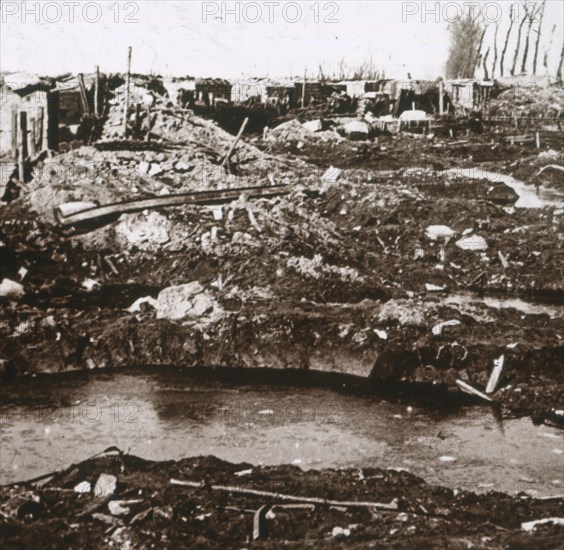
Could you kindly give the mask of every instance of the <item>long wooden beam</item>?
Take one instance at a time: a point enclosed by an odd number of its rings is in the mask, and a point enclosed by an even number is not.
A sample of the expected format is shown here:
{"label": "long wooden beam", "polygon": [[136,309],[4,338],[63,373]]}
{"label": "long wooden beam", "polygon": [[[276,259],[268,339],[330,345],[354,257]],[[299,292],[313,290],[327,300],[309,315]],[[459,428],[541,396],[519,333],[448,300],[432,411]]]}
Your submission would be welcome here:
{"label": "long wooden beam", "polygon": [[57,219],[62,226],[68,226],[91,221],[118,214],[141,211],[143,210],[188,204],[220,204],[236,200],[242,195],[251,198],[268,198],[287,194],[292,190],[291,186],[278,185],[280,186],[266,186],[226,189],[178,194],[161,196],[152,198],[136,199],[87,209],[65,216],[60,207],[55,207],[55,214]]}

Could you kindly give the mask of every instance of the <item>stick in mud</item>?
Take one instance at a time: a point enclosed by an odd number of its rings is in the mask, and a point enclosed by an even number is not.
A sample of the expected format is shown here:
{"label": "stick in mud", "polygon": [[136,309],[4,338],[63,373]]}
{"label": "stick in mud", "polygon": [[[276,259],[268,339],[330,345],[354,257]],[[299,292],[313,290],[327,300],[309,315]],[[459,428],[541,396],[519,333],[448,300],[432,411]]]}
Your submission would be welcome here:
{"label": "stick in mud", "polygon": [[456,380],[456,384],[464,391],[471,394],[475,395],[489,402],[493,402],[493,400],[485,394],[476,389],[468,384],[461,380]]}
{"label": "stick in mud", "polygon": [[229,162],[229,158],[230,158],[236,146],[242,135],[249,120],[248,116],[247,118],[245,118],[237,135],[235,140],[229,150],[226,156],[222,162],[221,165],[222,167],[227,163]]}
{"label": "stick in mud", "polygon": [[[302,503],[306,503],[335,506],[348,507],[372,508],[386,510],[398,510],[398,505],[396,499],[389,503],[383,503],[359,501],[337,501],[324,499],[316,497],[303,497],[273,492],[232,486],[216,485],[212,485],[208,487],[213,490],[247,495],[267,497],[280,500],[291,501]],[[206,486],[201,483],[189,481],[179,480],[171,478],[169,483],[172,485],[195,488],[202,488]]]}
{"label": "stick in mud", "polygon": [[128,114],[130,94],[131,66],[131,61],[132,49],[131,45],[128,49],[128,67],[126,81],[126,95],[124,108],[123,127],[123,133],[124,137],[127,137],[127,132]]}
{"label": "stick in mud", "polygon": [[494,367],[491,374],[489,381],[485,390],[488,395],[494,392],[497,385],[503,368],[504,362],[504,355],[501,355],[498,359],[494,360]]}

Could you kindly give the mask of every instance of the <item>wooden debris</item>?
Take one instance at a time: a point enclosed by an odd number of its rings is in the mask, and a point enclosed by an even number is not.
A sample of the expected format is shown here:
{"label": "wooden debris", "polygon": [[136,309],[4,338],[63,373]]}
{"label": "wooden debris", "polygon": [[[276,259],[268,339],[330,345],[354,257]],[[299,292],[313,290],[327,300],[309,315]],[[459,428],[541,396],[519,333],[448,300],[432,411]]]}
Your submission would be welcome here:
{"label": "wooden debris", "polygon": [[90,114],[90,110],[87,95],[83,74],[79,72],[78,76],[78,80],[79,86],[82,105],[85,114]]}
{"label": "wooden debris", "polygon": [[258,223],[254,214],[250,208],[247,208],[248,217],[251,224],[256,230],[259,234],[263,231],[262,230]]}
{"label": "wooden debris", "polygon": [[227,162],[228,163],[231,156],[244,131],[247,124],[249,120],[248,116],[247,118],[245,118],[237,135],[235,140],[231,146],[227,154],[223,160],[220,166],[224,166]]}
{"label": "wooden debris", "polygon": [[488,395],[494,392],[497,385],[503,368],[504,362],[504,355],[501,355],[498,359],[494,360],[494,367],[491,374],[489,381],[485,390]]}
{"label": "wooden debris", "polygon": [[396,499],[389,503],[383,503],[360,501],[337,501],[313,497],[304,497],[266,491],[230,486],[218,485],[206,486],[199,482],[179,480],[172,478],[170,480],[171,485],[196,488],[202,488],[206,487],[212,490],[255,496],[265,497],[273,499],[331,506],[339,506],[355,508],[371,508],[387,510],[398,510],[398,505]]}
{"label": "wooden debris", "polygon": [[504,255],[501,251],[497,251],[499,252],[497,253],[501,263],[504,269],[508,269],[510,267],[509,263]]}
{"label": "wooden debris", "polygon": [[538,176],[548,169],[553,169],[557,170],[562,171],[564,172],[564,167],[559,165],[554,164],[550,164],[543,167],[536,175],[537,176]]}
{"label": "wooden debris", "polygon": [[270,508],[270,505],[264,505],[255,512],[253,519],[253,540],[258,540],[266,538],[267,534],[266,515]]}
{"label": "wooden debris", "polygon": [[104,261],[106,262],[112,271],[115,275],[119,275],[120,272],[119,271],[112,260],[109,256],[103,256]]}
{"label": "wooden debris", "polygon": [[291,186],[280,186],[252,187],[187,193],[162,196],[158,197],[126,201],[88,209],[66,216],[60,206],[55,209],[55,214],[60,224],[64,226],[68,226],[84,222],[89,222],[111,216],[125,213],[185,204],[219,204],[235,200],[244,194],[247,198],[258,197],[268,198],[290,193]]}
{"label": "wooden debris", "polygon": [[456,379],[456,384],[464,391],[470,394],[476,395],[477,396],[489,402],[493,402],[493,400],[489,397],[483,393],[463,381],[458,379],[457,381]]}
{"label": "wooden debris", "polygon": [[132,49],[131,45],[128,49],[127,72],[126,83],[124,111],[123,122],[123,134],[126,138],[127,136],[128,115],[130,96],[130,92],[131,70],[131,63]]}

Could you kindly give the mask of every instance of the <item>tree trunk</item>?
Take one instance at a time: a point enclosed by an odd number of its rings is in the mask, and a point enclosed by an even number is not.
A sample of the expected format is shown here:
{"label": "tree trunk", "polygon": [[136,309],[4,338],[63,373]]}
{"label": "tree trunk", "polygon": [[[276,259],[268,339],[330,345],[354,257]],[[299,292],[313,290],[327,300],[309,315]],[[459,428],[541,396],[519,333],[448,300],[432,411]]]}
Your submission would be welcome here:
{"label": "tree trunk", "polygon": [[498,58],[497,35],[498,37],[499,24],[497,21],[496,24],[494,38],[494,57],[492,65],[492,80],[495,76],[495,71]]}
{"label": "tree trunk", "polygon": [[513,60],[512,65],[510,72],[511,76],[514,76],[517,63],[518,55],[520,50],[522,30],[525,23],[527,19],[528,18],[524,17],[519,26],[517,40],[516,48],[515,48]]}
{"label": "tree trunk", "polygon": [[490,48],[488,47],[483,59],[484,77],[485,80],[489,80],[489,76],[487,66],[487,60],[490,52]]}
{"label": "tree trunk", "polygon": [[556,29],[556,25],[554,25],[551,32],[551,35],[548,47],[545,47],[544,52],[544,53],[543,65],[545,69],[545,74],[549,75],[548,74],[548,54],[552,47],[554,35]]}
{"label": "tree trunk", "polygon": [[508,45],[510,34],[514,23],[513,18],[513,4],[510,9],[510,23],[505,40],[504,46],[501,54],[500,63],[500,74],[503,78],[504,72],[504,61]]}
{"label": "tree trunk", "polygon": [[537,33],[537,37],[535,47],[535,51],[533,59],[533,74],[536,75],[537,67],[538,54],[540,42],[543,21],[545,8],[546,4],[546,0],[543,0],[543,3],[540,9],[540,19]]}
{"label": "tree trunk", "polygon": [[529,23],[526,38],[523,56],[521,67],[521,72],[522,74],[526,73],[526,64],[528,56],[529,47],[530,35],[532,28],[533,22],[537,12],[537,10],[533,10],[529,15]]}
{"label": "tree trunk", "polygon": [[564,80],[563,76],[564,56],[564,42],[563,44],[562,51],[561,53],[559,65],[556,74],[560,81]]}
{"label": "tree trunk", "polygon": [[487,29],[487,25],[486,25],[483,30],[481,35],[479,44],[475,54],[476,57],[474,59],[474,64],[472,68],[472,76],[469,78],[473,78],[475,75],[476,70],[480,65],[482,57],[481,55],[481,51],[484,39],[485,34]]}

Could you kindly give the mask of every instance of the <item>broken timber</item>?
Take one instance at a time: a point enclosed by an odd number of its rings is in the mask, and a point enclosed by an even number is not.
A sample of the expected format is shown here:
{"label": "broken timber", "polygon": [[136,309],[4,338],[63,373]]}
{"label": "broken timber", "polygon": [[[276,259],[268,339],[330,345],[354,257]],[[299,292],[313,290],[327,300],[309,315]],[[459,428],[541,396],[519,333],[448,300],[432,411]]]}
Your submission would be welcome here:
{"label": "broken timber", "polygon": [[398,504],[396,499],[389,503],[357,501],[338,501],[314,497],[306,497],[290,495],[280,493],[233,486],[219,485],[215,485],[207,486],[200,482],[187,481],[170,478],[170,484],[172,485],[195,488],[208,488],[212,490],[254,496],[267,497],[272,499],[302,503],[355,508],[373,508],[379,510],[398,510]]}
{"label": "broken timber", "polygon": [[476,389],[470,385],[459,379],[455,382],[461,389],[467,393],[477,396],[489,402],[494,402],[490,397]]}
{"label": "broken timber", "polygon": [[167,195],[153,198],[137,199],[87,209],[64,216],[62,205],[55,209],[56,218],[62,226],[69,226],[85,222],[90,222],[114,215],[151,209],[188,204],[201,204],[208,205],[219,204],[233,201],[244,195],[249,198],[268,198],[288,194],[292,186],[275,186],[250,187]]}

